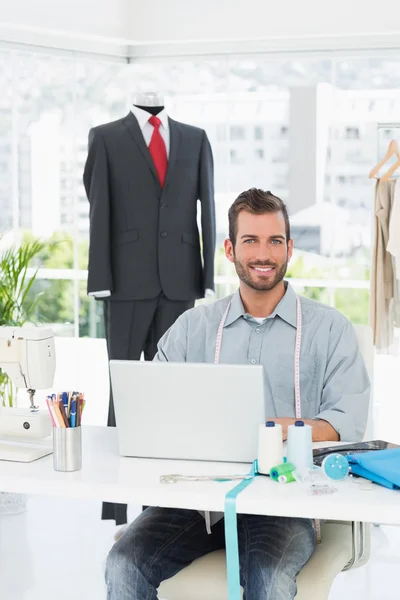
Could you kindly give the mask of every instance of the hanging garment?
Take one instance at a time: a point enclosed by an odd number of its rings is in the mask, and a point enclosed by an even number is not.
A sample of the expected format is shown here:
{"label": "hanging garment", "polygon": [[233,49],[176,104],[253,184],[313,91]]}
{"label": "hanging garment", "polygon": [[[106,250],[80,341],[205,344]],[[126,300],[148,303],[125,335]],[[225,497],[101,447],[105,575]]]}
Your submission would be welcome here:
{"label": "hanging garment", "polygon": [[400,281],[400,187],[399,180],[396,180],[389,223],[389,237],[387,247],[387,251],[390,252],[393,257],[395,264],[395,269],[396,279]]}
{"label": "hanging garment", "polygon": [[392,261],[394,276],[394,318],[396,327],[400,329],[400,187],[399,180],[396,178],[389,222],[389,237],[387,246],[387,250],[392,256]]}
{"label": "hanging garment", "polygon": [[370,324],[373,330],[374,342],[377,350],[382,353],[390,352],[393,344],[395,320],[394,287],[394,273],[392,256],[387,250],[389,235],[389,223],[395,188],[395,181],[382,182],[378,180],[376,185],[374,211],[374,241],[371,272],[370,303]]}

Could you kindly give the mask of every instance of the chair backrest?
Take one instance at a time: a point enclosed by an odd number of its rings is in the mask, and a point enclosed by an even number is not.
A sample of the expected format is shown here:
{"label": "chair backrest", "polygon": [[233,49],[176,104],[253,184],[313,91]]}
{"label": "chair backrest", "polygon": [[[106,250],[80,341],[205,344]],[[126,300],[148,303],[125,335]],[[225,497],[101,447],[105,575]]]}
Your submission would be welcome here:
{"label": "chair backrest", "polygon": [[354,325],[354,329],[356,334],[360,351],[364,360],[371,384],[371,390],[369,410],[367,425],[364,437],[364,440],[369,440],[373,439],[374,432],[373,423],[373,396],[374,374],[374,356],[373,333],[371,328],[366,325]]}

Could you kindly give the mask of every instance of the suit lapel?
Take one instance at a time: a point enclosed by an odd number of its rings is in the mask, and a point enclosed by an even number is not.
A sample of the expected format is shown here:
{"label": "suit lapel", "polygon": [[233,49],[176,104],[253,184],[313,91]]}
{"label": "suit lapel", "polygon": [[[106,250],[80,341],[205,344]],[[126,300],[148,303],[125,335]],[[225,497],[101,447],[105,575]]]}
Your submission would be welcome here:
{"label": "suit lapel", "polygon": [[164,190],[172,176],[176,164],[178,153],[180,141],[180,137],[179,128],[177,124],[173,119],[169,118],[170,146],[168,161],[168,166],[165,184],[164,185]]}
{"label": "suit lapel", "polygon": [[145,142],[142,132],[140,128],[137,120],[135,116],[130,112],[124,119],[125,124],[133,140],[143,155],[147,162],[156,180],[159,185],[159,179],[155,168],[154,163],[149,150]]}

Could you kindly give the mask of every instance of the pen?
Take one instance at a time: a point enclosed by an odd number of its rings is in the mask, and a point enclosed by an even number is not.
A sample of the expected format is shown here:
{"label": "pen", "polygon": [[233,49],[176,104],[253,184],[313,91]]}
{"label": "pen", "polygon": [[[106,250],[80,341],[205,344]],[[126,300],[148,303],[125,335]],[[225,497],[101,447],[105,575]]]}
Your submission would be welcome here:
{"label": "pen", "polygon": [[51,419],[52,423],[54,427],[57,427],[58,425],[56,417],[53,406],[52,405],[51,397],[48,396],[46,399],[46,404],[47,404]]}
{"label": "pen", "polygon": [[79,397],[79,395],[76,399],[76,419],[75,426],[78,427],[81,425],[81,407]]}
{"label": "pen", "polygon": [[70,427],[75,427],[76,425],[76,419],[77,401],[75,397],[74,397],[71,402],[70,422]]}
{"label": "pen", "polygon": [[57,426],[65,428],[67,426],[66,425],[63,418],[61,413],[60,406],[57,401],[53,401],[53,407],[56,417],[56,419],[59,425]]}
{"label": "pen", "polygon": [[81,392],[79,395],[79,399],[80,417],[79,421],[80,426],[82,422],[82,417],[85,403],[84,396],[83,392],[82,394]]}
{"label": "pen", "polygon": [[61,396],[63,405],[64,407],[65,413],[68,419],[69,414],[69,410],[68,395],[66,392],[62,392]]}
{"label": "pen", "polygon": [[65,411],[65,408],[62,400],[59,400],[58,403],[59,408],[61,416],[65,425],[65,427],[69,427],[69,423],[67,415]]}

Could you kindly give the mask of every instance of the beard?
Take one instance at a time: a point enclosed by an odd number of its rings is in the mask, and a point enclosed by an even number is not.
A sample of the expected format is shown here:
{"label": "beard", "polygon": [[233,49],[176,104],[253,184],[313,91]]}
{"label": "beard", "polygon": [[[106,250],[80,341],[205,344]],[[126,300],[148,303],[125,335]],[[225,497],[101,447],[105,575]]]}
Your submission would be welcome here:
{"label": "beard", "polygon": [[[247,264],[240,262],[234,255],[234,265],[239,279],[249,287],[257,291],[269,291],[275,288],[283,279],[286,273],[288,264],[288,259],[281,265],[269,261],[265,262],[254,262]],[[266,276],[264,276],[258,272],[253,270],[252,267],[272,267],[273,271]]]}

